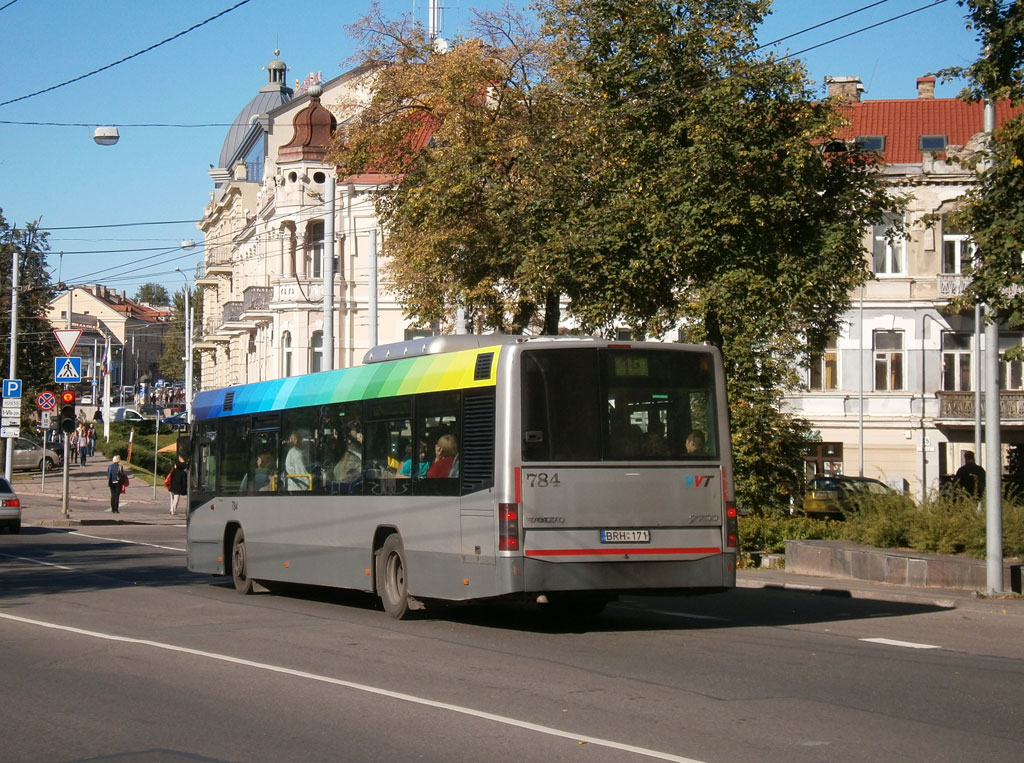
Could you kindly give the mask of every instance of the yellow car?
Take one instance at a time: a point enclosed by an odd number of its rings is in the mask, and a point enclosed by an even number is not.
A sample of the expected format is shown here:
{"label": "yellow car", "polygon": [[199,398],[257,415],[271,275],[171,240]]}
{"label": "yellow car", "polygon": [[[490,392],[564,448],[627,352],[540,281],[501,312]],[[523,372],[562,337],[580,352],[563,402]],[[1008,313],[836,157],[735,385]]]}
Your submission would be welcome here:
{"label": "yellow car", "polygon": [[808,482],[802,504],[803,511],[808,517],[844,519],[847,512],[856,510],[859,502],[870,497],[882,497],[895,495],[896,491],[877,479],[839,475],[835,476],[820,476],[813,478]]}

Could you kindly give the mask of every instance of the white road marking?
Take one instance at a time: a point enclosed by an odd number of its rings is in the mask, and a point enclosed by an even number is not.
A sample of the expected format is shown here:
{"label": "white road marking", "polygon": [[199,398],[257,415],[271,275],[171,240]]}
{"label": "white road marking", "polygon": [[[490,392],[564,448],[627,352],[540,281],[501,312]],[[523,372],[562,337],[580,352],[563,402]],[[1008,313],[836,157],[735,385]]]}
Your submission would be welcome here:
{"label": "white road marking", "polygon": [[0,612],[0,618],[12,621],[105,640],[151,647],[210,659],[314,681],[340,686],[354,690],[473,717],[542,734],[619,750],[650,758],[678,763],[703,763],[698,760],[609,740],[570,732],[466,707],[327,676],[205,651],[156,641],[94,631],[42,621]]}
{"label": "white road marking", "polygon": [[0,556],[15,559],[32,563],[56,568],[68,571],[74,571],[73,568],[53,563],[40,560],[8,554],[0,554]]}
{"label": "white road marking", "polygon": [[159,549],[175,551],[184,553],[187,549],[183,548],[173,547],[156,544],[135,541],[118,538],[99,536],[83,533],[79,531],[72,531],[68,534],[89,538],[135,545],[146,546]]}
{"label": "white road marking", "polygon": [[902,641],[883,638],[863,638],[858,640],[872,643],[918,649],[941,649],[942,647],[938,645],[934,645],[919,643]]}

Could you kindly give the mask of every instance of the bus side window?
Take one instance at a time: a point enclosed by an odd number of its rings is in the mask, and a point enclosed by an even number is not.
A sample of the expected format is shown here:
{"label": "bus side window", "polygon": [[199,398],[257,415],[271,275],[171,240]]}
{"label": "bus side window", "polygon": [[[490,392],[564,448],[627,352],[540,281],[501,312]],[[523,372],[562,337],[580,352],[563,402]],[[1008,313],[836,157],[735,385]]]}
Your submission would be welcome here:
{"label": "bus side window", "polygon": [[[414,477],[414,492],[419,495],[459,495],[460,491],[461,451],[461,392],[428,394],[417,398],[414,432],[417,442],[425,443],[425,447],[415,454],[410,470]],[[420,468],[425,459],[426,465],[425,472]]]}

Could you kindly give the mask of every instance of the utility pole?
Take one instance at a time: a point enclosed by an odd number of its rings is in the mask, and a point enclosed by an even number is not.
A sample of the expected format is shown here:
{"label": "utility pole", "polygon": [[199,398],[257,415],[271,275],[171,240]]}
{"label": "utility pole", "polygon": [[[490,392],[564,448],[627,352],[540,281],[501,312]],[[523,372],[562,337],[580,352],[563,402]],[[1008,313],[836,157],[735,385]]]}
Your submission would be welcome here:
{"label": "utility pole", "polygon": [[[17,320],[19,281],[19,265],[20,253],[13,239],[12,234],[12,275],[11,280],[12,284],[10,330],[9,379],[17,379],[17,363],[16,359],[17,347],[17,336],[18,324]],[[5,464],[5,478],[10,482],[12,475],[14,437],[6,439]]]}

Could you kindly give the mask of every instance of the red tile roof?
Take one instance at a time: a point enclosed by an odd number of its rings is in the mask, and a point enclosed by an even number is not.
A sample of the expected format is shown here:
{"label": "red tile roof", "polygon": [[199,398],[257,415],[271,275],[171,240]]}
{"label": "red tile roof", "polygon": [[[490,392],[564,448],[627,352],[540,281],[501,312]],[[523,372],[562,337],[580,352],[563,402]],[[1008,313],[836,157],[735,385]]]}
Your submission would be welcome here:
{"label": "red tile roof", "polygon": [[[946,135],[948,146],[965,146],[973,135],[983,130],[983,103],[966,103],[958,99],[917,99],[863,101],[850,103],[842,107],[852,124],[836,136],[843,139],[853,139],[860,136],[886,136],[884,158],[888,164],[922,163],[922,153],[919,147],[919,138],[923,135]],[[1023,112],[1024,107],[1011,107],[1008,102],[999,102],[996,108],[996,126]]]}

